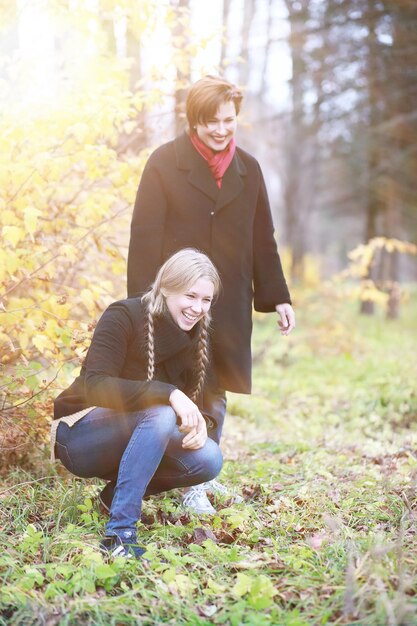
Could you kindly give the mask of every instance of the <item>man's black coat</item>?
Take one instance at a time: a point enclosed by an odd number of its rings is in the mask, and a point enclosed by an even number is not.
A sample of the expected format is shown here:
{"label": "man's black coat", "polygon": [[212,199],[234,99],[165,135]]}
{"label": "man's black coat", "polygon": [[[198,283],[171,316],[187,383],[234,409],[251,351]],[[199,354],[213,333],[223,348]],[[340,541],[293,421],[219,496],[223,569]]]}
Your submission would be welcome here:
{"label": "man's black coat", "polygon": [[219,190],[204,158],[196,151],[186,132],[173,141],[161,146],[149,158],[141,178],[132,219],[128,263],[128,295],[133,296],[143,292],[150,286],[160,266],[172,254],[183,247],[194,247],[207,254],[219,270],[223,286],[221,294],[213,309],[213,335],[212,340],[215,370],[220,388],[236,392],[251,393],[251,361],[252,301],[257,312],[273,312],[276,304],[291,303],[277,250],[266,188],[258,162],[246,152],[238,147]]}

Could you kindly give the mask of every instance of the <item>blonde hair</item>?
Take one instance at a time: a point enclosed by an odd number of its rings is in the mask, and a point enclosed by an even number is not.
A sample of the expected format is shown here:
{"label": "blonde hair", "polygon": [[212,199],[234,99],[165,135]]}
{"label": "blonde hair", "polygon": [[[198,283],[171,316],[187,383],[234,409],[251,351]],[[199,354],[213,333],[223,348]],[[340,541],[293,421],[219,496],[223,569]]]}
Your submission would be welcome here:
{"label": "blonde hair", "polygon": [[193,84],[190,88],[186,100],[186,113],[189,129],[192,129],[198,124],[206,125],[209,120],[214,117],[220,105],[225,102],[233,102],[236,110],[236,115],[238,115],[243,97],[242,93],[238,87],[223,78],[210,75],[207,75]]}
{"label": "blonde hair", "polygon": [[[155,373],[155,348],[154,325],[154,318],[168,313],[166,297],[186,292],[199,278],[205,278],[213,284],[214,289],[213,296],[217,296],[221,286],[219,274],[210,259],[204,254],[193,248],[185,248],[174,254],[161,266],[151,287],[142,297],[147,310],[147,338],[148,368],[147,379],[152,380]],[[195,382],[190,396],[193,401],[197,400],[203,388],[209,360],[209,329],[211,317],[208,311],[198,323],[198,336],[196,352]]]}

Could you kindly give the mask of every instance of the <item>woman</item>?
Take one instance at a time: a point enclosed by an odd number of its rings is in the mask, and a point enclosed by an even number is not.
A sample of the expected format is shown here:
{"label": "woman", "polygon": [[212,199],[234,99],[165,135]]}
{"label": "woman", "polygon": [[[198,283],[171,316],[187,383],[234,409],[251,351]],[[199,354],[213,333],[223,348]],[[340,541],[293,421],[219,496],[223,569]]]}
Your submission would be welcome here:
{"label": "woman", "polygon": [[136,524],[140,517],[142,497],[178,487],[187,487],[213,479],[221,470],[222,458],[218,445],[207,437],[206,418],[210,427],[213,418],[203,414],[200,408],[210,384],[208,333],[211,303],[218,293],[220,284],[218,273],[207,256],[192,249],[184,249],[171,256],[159,270],[151,289],[143,297],[120,301],[110,305],[97,324],[87,356],[79,377],[55,400],[52,441],[56,454],[69,471],[80,477],[98,477],[110,481],[101,494],[110,503],[110,517],[100,549],[114,556],[142,555],[145,549],[137,545]]}
{"label": "woman", "polygon": [[[251,155],[235,145],[235,135],[242,97],[238,88],[222,78],[206,76],[194,84],[189,91],[186,103],[188,130],[174,140],[160,147],[150,156],[141,178],[132,219],[128,263],[128,295],[132,296],[145,291],[157,267],[171,254],[183,246],[193,246],[207,253],[218,268],[224,289],[213,310],[213,357],[218,389],[206,401],[205,410],[216,414],[218,427],[210,436],[219,443],[226,407],[224,390],[242,393],[251,393],[251,354],[252,304],[257,311],[270,312],[277,311],[282,334],[287,336],[295,325],[295,317],[277,249],[267,193],[259,164]],[[194,509],[206,512],[213,510],[204,493],[194,490],[199,504],[190,502]]]}

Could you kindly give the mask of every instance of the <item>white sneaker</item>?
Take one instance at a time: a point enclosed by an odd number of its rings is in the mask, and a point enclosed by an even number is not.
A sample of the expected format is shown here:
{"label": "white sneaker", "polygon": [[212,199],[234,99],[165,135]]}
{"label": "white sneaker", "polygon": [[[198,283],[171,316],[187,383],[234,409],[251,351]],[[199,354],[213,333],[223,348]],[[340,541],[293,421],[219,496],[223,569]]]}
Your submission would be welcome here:
{"label": "white sneaker", "polygon": [[242,496],[230,491],[227,487],[222,484],[215,479],[207,482],[203,484],[203,488],[207,491],[215,495],[226,497],[230,497],[233,499],[233,503],[241,503],[244,501]]}
{"label": "white sneaker", "polygon": [[183,507],[189,509],[194,512],[200,514],[212,514],[216,513],[216,509],[213,507],[208,498],[204,484],[201,484],[190,487],[188,491],[184,495],[182,499],[182,503]]}

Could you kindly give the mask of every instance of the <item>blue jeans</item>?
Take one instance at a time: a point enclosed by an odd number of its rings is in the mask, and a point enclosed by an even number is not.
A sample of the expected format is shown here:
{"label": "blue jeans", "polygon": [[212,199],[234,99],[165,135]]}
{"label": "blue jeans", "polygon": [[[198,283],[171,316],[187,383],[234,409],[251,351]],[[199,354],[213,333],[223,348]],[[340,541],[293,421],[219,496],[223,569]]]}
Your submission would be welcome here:
{"label": "blue jeans", "polygon": [[209,437],[203,448],[196,450],[184,450],[181,445],[184,435],[178,429],[175,412],[168,406],[158,405],[138,412],[122,413],[110,409],[96,408],[71,427],[61,422],[57,431],[56,453],[66,468],[75,475],[82,477],[99,477],[116,483],[106,534],[129,537],[136,532],[136,523],[140,517],[143,497],[179,487],[195,485],[212,479],[218,475],[222,466],[222,455],[217,444]]}

